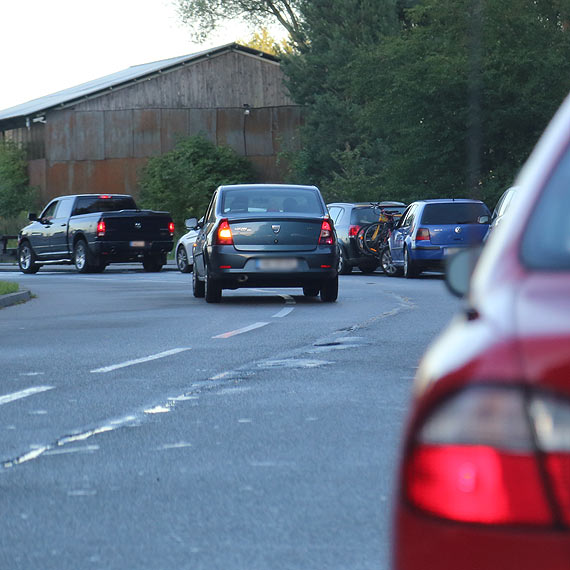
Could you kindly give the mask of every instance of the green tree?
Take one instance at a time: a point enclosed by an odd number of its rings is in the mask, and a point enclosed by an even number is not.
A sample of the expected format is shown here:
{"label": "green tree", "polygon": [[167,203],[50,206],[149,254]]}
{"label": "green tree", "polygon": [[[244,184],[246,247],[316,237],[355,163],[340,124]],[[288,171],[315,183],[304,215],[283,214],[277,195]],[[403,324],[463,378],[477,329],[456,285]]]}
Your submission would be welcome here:
{"label": "green tree", "polygon": [[25,150],[15,143],[11,141],[0,141],[0,217],[8,219],[15,218],[24,211],[31,208],[35,204],[36,194],[35,190],[29,186],[29,182],[27,170],[27,163]]}
{"label": "green tree", "polygon": [[178,229],[183,228],[184,220],[190,217],[201,217],[204,213],[213,192],[219,185],[252,182],[254,178],[251,163],[228,147],[216,146],[201,136],[193,136],[180,141],[173,150],[160,156],[151,158],[143,170],[139,181],[141,189],[140,201],[143,207],[169,211]]}
{"label": "green tree", "polygon": [[218,26],[232,20],[244,22],[255,28],[259,28],[276,23],[282,26],[290,36],[293,42],[300,45],[304,44],[304,36],[301,29],[299,10],[306,0],[175,0],[179,17],[183,23],[187,25],[194,39],[198,41],[204,41]]}
{"label": "green tree", "polygon": [[557,2],[525,0],[424,0],[406,13],[409,23],[399,35],[389,38],[361,57],[355,66],[352,78],[357,95],[363,102],[359,125],[364,137],[381,137],[389,150],[383,164],[383,183],[388,192],[400,191],[405,199],[444,196],[470,196],[482,198],[492,207],[504,188],[510,184],[552,115],[570,89],[570,36],[568,30],[568,0]]}
{"label": "green tree", "polygon": [[268,28],[264,27],[258,32],[254,32],[250,39],[246,41],[244,40],[238,40],[238,43],[245,46],[278,56],[284,53],[293,53],[293,47],[291,43],[285,39],[279,41],[269,34]]}

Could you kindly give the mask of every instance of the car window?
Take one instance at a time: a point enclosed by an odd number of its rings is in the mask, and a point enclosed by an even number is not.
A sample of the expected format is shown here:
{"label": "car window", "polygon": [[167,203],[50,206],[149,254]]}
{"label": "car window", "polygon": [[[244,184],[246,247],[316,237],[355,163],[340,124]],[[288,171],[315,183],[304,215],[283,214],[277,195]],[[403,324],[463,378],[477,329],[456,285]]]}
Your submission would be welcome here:
{"label": "car window", "polygon": [[459,203],[436,203],[426,204],[423,211],[421,219],[422,225],[440,225],[463,224],[474,224],[479,223],[478,218],[482,216],[488,216],[489,212],[486,206],[482,203]]}
{"label": "car window", "polygon": [[50,220],[54,218],[55,217],[55,213],[59,203],[60,202],[56,200],[48,205],[45,210],[41,213],[40,219],[45,220]]}
{"label": "car window", "polygon": [[569,147],[553,172],[530,219],[522,241],[521,255],[526,266],[533,269],[546,270],[570,270],[570,149]]}
{"label": "car window", "polygon": [[333,206],[333,207],[328,208],[330,217],[331,217],[336,225],[343,211],[343,209],[342,208],[337,206]]}
{"label": "car window", "polygon": [[81,196],[76,199],[73,215],[77,215],[102,212],[136,209],[136,205],[132,197],[128,196],[111,196],[107,197],[99,196]]}
{"label": "car window", "polygon": [[351,225],[364,225],[379,221],[380,211],[370,205],[369,207],[362,207],[354,208],[351,213]]}
{"label": "car window", "polygon": [[407,212],[406,211],[403,217],[402,216],[401,223],[397,226],[400,227],[407,227],[411,226],[415,218],[415,213],[417,210],[417,205],[413,205],[411,206],[410,206]]}
{"label": "car window", "polygon": [[74,201],[74,198],[70,197],[68,198],[64,198],[60,200],[55,217],[60,218],[67,218],[70,216]]}
{"label": "car window", "polygon": [[315,190],[308,188],[260,188],[227,189],[222,194],[222,214],[243,213],[262,214],[268,212],[313,214],[320,215],[324,213],[321,201]]}

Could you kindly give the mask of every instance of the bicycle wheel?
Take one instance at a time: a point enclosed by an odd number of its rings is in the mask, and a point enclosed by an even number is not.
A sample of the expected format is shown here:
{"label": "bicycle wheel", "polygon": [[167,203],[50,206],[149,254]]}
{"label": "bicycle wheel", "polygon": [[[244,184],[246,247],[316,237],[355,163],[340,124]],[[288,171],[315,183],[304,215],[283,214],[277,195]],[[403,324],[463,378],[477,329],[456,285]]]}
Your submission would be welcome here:
{"label": "bicycle wheel", "polygon": [[365,227],[362,236],[362,243],[363,247],[367,253],[379,257],[383,249],[385,240],[385,222],[376,222]]}

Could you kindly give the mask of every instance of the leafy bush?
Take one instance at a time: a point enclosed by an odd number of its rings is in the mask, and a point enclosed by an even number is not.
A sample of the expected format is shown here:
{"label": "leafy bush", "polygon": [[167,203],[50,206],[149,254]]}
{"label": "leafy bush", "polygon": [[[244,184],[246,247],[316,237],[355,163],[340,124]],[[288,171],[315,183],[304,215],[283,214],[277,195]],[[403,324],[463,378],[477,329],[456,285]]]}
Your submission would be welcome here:
{"label": "leafy bush", "polygon": [[184,220],[190,217],[201,218],[215,189],[220,185],[252,182],[254,177],[252,165],[228,147],[217,147],[202,136],[193,136],[180,141],[173,150],[163,155],[150,159],[143,171],[139,181],[141,188],[140,202],[142,207],[169,211],[177,228],[183,228]]}
{"label": "leafy bush", "polygon": [[10,220],[19,216],[25,211],[33,207],[37,198],[35,189],[29,186],[29,181],[27,171],[27,163],[25,150],[15,143],[11,141],[0,141],[0,219],[4,219],[7,224]]}

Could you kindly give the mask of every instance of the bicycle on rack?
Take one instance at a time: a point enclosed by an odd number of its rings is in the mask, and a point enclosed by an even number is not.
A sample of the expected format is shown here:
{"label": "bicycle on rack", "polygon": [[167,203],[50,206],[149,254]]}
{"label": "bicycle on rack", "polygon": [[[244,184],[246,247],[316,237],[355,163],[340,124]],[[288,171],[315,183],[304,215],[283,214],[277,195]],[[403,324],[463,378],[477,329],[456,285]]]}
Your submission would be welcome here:
{"label": "bicycle on rack", "polygon": [[391,211],[387,208],[377,204],[373,204],[379,211],[379,217],[378,221],[368,224],[360,228],[357,234],[357,244],[362,253],[375,256],[378,260],[381,267],[386,274],[392,276],[398,274],[398,269],[393,265],[388,242],[389,238],[395,226],[397,221],[401,216],[401,212],[397,211]]}

